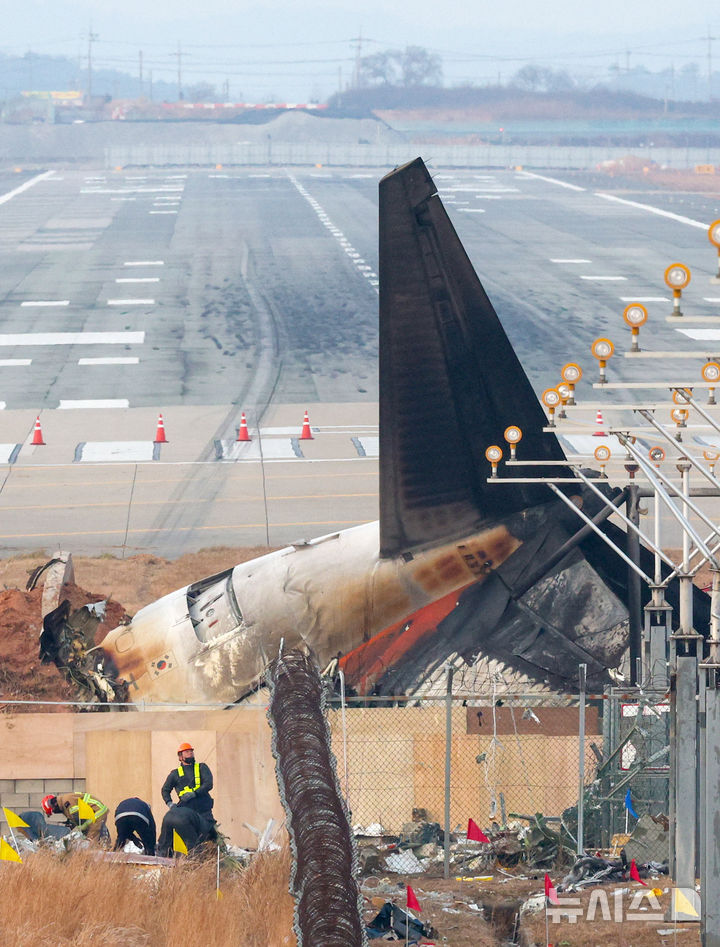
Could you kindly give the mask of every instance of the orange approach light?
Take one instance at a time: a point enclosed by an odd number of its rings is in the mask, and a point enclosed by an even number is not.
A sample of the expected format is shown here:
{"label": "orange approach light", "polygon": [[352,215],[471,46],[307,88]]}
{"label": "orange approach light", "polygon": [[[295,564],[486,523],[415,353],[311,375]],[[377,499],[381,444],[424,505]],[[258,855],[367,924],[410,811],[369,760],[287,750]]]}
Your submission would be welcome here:
{"label": "orange approach light", "polygon": [[666,453],[664,449],[660,446],[654,446],[649,449],[648,454],[650,460],[657,466],[666,458]]}
{"label": "orange approach light", "polygon": [[512,425],[507,427],[504,433],[504,437],[506,441],[510,446],[511,460],[516,460],[516,453],[517,445],[522,438],[522,431],[518,426]]}
{"label": "orange approach light", "polygon": [[607,361],[611,358],[614,353],[614,345],[609,339],[601,337],[592,342],[591,351],[594,357],[598,360],[599,366],[599,378],[600,384],[605,384],[607,380],[606,377],[606,369]]}
{"label": "orange approach light", "polygon": [[582,369],[577,363],[566,363],[561,370],[561,376],[564,382],[568,385],[570,392],[568,400],[569,405],[575,405],[574,394],[575,386],[582,377]]}
{"label": "orange approach light", "polygon": [[672,398],[674,404],[682,406],[688,404],[688,398],[692,398],[692,389],[688,387],[678,389],[673,390]]}
{"label": "orange approach light", "polygon": [[497,466],[503,456],[503,451],[498,445],[491,445],[486,449],[485,454],[486,459],[491,463],[492,469],[492,477],[497,477]]}
{"label": "orange approach light", "polygon": [[639,346],[639,329],[648,320],[648,313],[646,307],[639,303],[632,303],[624,309],[623,318],[626,324],[630,326],[632,338],[631,347],[631,351],[635,352],[640,351]]}
{"label": "orange approach light", "polygon": [[605,445],[600,445],[595,449],[594,454],[595,459],[600,463],[601,467],[600,476],[606,478],[605,466],[611,455],[611,449]]}
{"label": "orange approach light", "polygon": [[712,405],[716,404],[714,383],[720,382],[720,364],[714,361],[710,361],[704,365],[701,372],[703,380],[711,385],[708,391],[708,404]]}
{"label": "orange approach light", "polygon": [[716,273],[715,280],[720,280],[720,220],[715,220],[709,225],[708,232],[708,237],[710,241],[717,249],[718,263],[718,268]]}
{"label": "orange approach light", "polygon": [[542,394],[541,397],[542,402],[548,410],[549,416],[549,426],[554,428],[554,413],[556,408],[561,402],[561,398],[557,388],[551,388],[546,389]]}
{"label": "orange approach light", "polygon": [[691,275],[689,268],[685,265],[681,263],[673,263],[664,271],[664,278],[666,285],[673,291],[673,307],[672,316],[683,316],[680,306],[680,301],[683,289],[690,283]]}

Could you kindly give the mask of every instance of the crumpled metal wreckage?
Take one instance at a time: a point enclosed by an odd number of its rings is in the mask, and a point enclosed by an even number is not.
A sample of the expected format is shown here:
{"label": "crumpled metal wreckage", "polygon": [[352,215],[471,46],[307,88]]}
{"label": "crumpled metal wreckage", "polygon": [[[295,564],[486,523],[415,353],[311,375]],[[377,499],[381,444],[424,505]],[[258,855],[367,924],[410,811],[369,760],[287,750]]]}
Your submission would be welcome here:
{"label": "crumpled metal wreckage", "polygon": [[69,600],[65,599],[55,608],[45,615],[39,642],[40,646],[39,657],[42,663],[54,663],[69,682],[77,687],[78,695],[81,700],[105,704],[128,701],[128,684],[107,671],[105,658],[101,647],[94,644],[96,629],[103,616],[102,603],[93,603],[72,611]]}

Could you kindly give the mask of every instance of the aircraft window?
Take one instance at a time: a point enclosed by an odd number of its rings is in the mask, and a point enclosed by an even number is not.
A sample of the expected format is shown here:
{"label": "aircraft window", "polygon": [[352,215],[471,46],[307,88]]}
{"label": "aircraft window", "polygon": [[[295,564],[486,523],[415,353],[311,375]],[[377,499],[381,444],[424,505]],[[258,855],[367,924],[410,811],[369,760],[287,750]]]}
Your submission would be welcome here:
{"label": "aircraft window", "polygon": [[242,623],[242,614],[236,599],[232,583],[232,568],[223,573],[216,575],[190,586],[187,593],[189,615],[198,640],[205,643],[234,629]]}

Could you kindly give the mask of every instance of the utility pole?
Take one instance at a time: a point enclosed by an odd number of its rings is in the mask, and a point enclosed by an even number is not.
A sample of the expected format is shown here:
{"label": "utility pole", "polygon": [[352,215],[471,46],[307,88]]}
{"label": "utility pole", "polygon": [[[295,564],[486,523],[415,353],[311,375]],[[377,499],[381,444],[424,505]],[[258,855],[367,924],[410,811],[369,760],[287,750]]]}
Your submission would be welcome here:
{"label": "utility pole", "polygon": [[712,43],[715,38],[711,34],[709,25],[708,27],[707,38],[707,45],[708,43],[707,51],[708,73],[708,101],[712,102]]}
{"label": "utility pole", "polygon": [[178,41],[178,45],[177,52],[172,54],[173,56],[177,57],[177,74],[178,96],[179,101],[183,100],[182,81],[182,53],[180,41]]}
{"label": "utility pole", "polygon": [[357,37],[352,40],[355,44],[355,61],[353,83],[353,88],[358,88],[360,84],[361,63],[362,53],[362,45],[363,41],[361,28]]}
{"label": "utility pole", "polygon": [[88,103],[90,103],[92,96],[92,44],[99,39],[98,35],[92,31],[92,26],[90,25],[88,36],[88,51],[87,55],[88,69],[87,92]]}

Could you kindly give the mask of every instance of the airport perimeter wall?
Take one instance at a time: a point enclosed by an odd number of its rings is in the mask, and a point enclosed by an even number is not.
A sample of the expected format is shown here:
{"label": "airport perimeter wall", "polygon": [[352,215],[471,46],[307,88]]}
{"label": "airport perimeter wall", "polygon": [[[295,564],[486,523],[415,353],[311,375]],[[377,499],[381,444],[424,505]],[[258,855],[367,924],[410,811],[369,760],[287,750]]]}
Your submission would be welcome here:
{"label": "airport perimeter wall", "polygon": [[[449,718],[445,702],[429,701],[422,706],[364,707],[329,711],[329,722],[341,788],[347,792],[353,825],[380,824],[386,832],[399,832],[413,817],[413,810],[424,810],[427,820],[444,823],[447,733],[450,726],[450,825],[465,826],[470,816],[483,825],[494,812],[500,822],[501,811],[558,816],[577,799],[578,747],[578,707],[536,708],[534,720],[520,702],[505,701],[503,708],[464,706],[461,700],[454,701]],[[197,759],[208,763],[214,775],[215,815],[222,830],[234,844],[254,848],[258,838],[244,823],[262,830],[270,818],[285,819],[277,791],[268,724],[263,707],[212,710],[112,713],[29,713],[0,715],[3,756],[0,766],[0,804],[18,811],[38,807],[44,793],[85,789],[114,809],[121,799],[136,795],[150,802],[159,825],[165,810],[159,791],[166,776],[175,763],[177,746],[186,739],[195,746]],[[598,716],[589,711],[586,744],[586,771],[591,779],[593,764],[589,745],[599,732]]]}
{"label": "airport perimeter wall", "polygon": [[104,166],[109,169],[120,167],[166,167],[301,166],[354,167],[390,170],[421,155],[435,168],[504,168],[593,170],[602,162],[633,156],[672,169],[691,169],[698,165],[713,165],[717,157],[717,150],[710,147],[656,147],[651,145],[614,147],[600,145],[574,146],[487,144],[470,146],[409,143],[398,145],[357,145],[304,142],[241,142],[235,145],[124,146],[107,148],[104,153]]}

